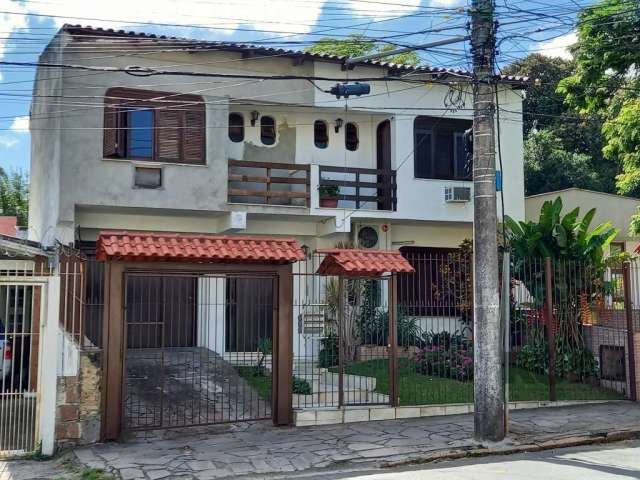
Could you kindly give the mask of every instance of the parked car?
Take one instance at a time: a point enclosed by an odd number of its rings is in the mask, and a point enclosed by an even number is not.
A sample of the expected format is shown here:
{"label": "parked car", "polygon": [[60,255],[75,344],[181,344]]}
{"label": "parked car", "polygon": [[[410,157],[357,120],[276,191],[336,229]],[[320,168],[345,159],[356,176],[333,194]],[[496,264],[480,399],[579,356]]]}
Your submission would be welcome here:
{"label": "parked car", "polygon": [[5,331],[5,327],[1,319],[0,321],[0,386],[7,386],[10,381],[13,364],[13,354],[11,341]]}

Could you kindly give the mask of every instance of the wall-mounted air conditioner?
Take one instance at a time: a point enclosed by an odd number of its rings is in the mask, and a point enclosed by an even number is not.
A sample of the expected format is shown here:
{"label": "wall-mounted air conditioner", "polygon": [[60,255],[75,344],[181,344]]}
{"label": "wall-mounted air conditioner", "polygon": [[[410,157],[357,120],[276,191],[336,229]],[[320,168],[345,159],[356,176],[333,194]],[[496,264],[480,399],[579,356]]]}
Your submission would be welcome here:
{"label": "wall-mounted air conditioner", "polygon": [[444,190],[444,199],[446,203],[466,203],[471,201],[471,188],[464,186],[447,186]]}

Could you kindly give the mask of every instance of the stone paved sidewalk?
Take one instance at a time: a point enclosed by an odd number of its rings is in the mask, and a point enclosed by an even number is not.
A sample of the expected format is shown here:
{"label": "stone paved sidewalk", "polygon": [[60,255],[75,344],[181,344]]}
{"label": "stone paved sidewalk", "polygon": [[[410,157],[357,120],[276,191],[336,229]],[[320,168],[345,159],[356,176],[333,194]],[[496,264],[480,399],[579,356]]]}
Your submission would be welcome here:
{"label": "stone paved sidewalk", "polygon": [[[369,468],[404,462],[427,460],[440,457],[472,455],[568,445],[589,441],[585,437],[596,437],[616,431],[613,439],[640,433],[640,403],[612,402],[602,404],[512,411],[510,419],[510,434],[507,441],[488,450],[472,440],[473,415],[462,415],[297,428],[276,428],[267,423],[250,423],[212,427],[206,429],[156,432],[121,443],[102,444],[75,450],[74,454],[78,462],[89,467],[104,469],[123,479],[196,479],[200,480],[246,476],[250,478],[279,477],[290,478],[298,473],[322,469]],[[0,480],[15,479],[57,478],[53,476],[38,476],[41,472],[20,472],[20,466],[32,468],[27,462],[0,462]],[[3,472],[12,472],[14,476],[3,477]]]}

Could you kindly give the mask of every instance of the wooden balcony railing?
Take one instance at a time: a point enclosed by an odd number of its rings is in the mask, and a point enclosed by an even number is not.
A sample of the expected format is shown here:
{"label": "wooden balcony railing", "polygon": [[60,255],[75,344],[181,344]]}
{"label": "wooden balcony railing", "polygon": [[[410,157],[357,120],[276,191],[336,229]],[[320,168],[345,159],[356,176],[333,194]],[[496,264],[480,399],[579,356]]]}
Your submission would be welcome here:
{"label": "wooden balcony railing", "polygon": [[[339,188],[338,201],[349,202],[354,205],[355,209],[365,208],[396,211],[397,207],[397,193],[396,170],[389,170],[348,167],[326,166],[319,166],[319,187],[326,187],[332,186]],[[330,199],[335,197],[325,194],[321,190],[320,199]]]}
{"label": "wooden balcony railing", "polygon": [[310,165],[237,160],[228,160],[228,200],[239,203],[262,203],[270,205],[289,205],[310,206]]}

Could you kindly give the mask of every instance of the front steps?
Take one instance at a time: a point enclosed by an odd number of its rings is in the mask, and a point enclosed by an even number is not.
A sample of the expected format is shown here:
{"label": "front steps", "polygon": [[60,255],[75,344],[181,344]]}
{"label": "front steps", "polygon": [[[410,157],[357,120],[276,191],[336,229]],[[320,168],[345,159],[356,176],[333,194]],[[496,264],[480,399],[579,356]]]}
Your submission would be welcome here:
{"label": "front steps", "polygon": [[[293,408],[312,408],[337,407],[339,403],[339,374],[324,368],[317,367],[310,363],[302,363],[294,366],[293,373],[295,377],[306,380],[311,386],[313,394],[307,395],[293,394]],[[344,403],[361,404],[389,404],[389,399],[388,395],[375,392],[376,384],[376,378],[357,375],[343,375]]]}

